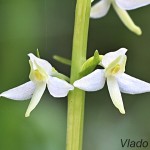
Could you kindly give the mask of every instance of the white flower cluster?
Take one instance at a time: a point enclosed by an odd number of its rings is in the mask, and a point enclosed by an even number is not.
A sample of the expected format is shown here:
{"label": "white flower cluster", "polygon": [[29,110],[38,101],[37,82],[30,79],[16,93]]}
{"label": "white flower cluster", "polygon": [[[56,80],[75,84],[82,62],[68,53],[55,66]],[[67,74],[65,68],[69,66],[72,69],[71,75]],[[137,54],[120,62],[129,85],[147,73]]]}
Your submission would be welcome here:
{"label": "white flower cluster", "polygon": [[73,83],[75,84],[72,85],[65,81],[57,77],[53,77],[52,68],[51,64],[45,60],[37,57],[31,53],[27,55],[30,57],[29,63],[31,68],[31,69],[29,77],[31,81],[28,82],[15,88],[11,89],[0,94],[0,96],[15,100],[26,100],[31,98],[31,100],[25,115],[27,117],[29,116],[31,111],[36,107],[40,100],[45,90],[46,86],[47,85],[49,93],[54,97],[63,97],[67,96],[67,95],[70,90],[74,90],[74,86],[82,90],[87,91],[96,91],[101,89],[104,87],[105,81],[107,81],[108,89],[113,103],[119,110],[122,114],[125,114],[125,111],[122,99],[121,92],[126,93],[133,94],[137,94],[141,93],[150,92],[150,84],[130,76],[124,73],[125,72],[125,68],[127,56],[125,54],[127,51],[127,49],[123,48],[120,49],[114,52],[110,52],[104,55],[99,65],[100,65],[105,68],[103,69],[98,69],[78,80]]}
{"label": "white flower cluster", "polygon": [[[125,55],[128,49],[122,48],[116,51],[108,53],[103,56],[101,61],[99,65],[100,65],[105,69],[98,69],[78,80],[72,85],[62,79],[58,78],[58,76],[53,74],[53,68],[50,63],[43,59],[37,57],[31,53],[27,55],[30,57],[29,63],[31,68],[29,77],[31,81],[17,87],[4,92],[0,94],[0,96],[15,100],[26,100],[31,98],[31,100],[27,110],[25,116],[28,117],[33,109],[37,106],[47,86],[49,93],[54,97],[64,97],[68,95],[69,91],[74,90],[74,86],[78,88],[85,91],[96,91],[101,89],[104,87],[105,81],[107,82],[108,90],[113,103],[119,110],[123,114],[125,114],[125,111],[121,94],[121,92],[131,94],[137,94],[141,93],[150,92],[150,84],[130,76],[124,73],[125,72],[125,68],[127,56]],[[136,26],[128,14],[126,10],[130,10],[145,6],[150,4],[150,0],[102,0],[96,4],[91,8],[91,12],[90,16],[93,18],[100,18],[106,15],[111,5],[111,4],[122,21],[129,29],[139,35],[142,33],[141,29],[137,26]],[[99,54],[97,54],[97,55],[99,59]]]}

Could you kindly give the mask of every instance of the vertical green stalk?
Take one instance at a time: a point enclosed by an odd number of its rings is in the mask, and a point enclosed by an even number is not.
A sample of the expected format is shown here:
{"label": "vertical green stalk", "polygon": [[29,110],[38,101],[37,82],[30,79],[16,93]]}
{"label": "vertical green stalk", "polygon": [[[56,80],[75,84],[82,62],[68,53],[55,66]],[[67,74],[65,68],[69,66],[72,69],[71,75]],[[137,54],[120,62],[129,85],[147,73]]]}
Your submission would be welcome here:
{"label": "vertical green stalk", "polygon": [[[73,41],[72,59],[71,70],[71,81],[72,85],[74,81],[80,78],[79,75],[80,70],[82,65],[86,60],[87,43],[88,35],[89,21],[91,4],[91,0],[77,0],[75,18],[74,34]],[[66,150],[81,150],[82,148],[83,125],[84,115],[84,106],[85,96],[85,92],[81,90],[75,88],[75,90],[71,92],[70,93],[68,97],[68,108],[67,127],[67,141]]]}

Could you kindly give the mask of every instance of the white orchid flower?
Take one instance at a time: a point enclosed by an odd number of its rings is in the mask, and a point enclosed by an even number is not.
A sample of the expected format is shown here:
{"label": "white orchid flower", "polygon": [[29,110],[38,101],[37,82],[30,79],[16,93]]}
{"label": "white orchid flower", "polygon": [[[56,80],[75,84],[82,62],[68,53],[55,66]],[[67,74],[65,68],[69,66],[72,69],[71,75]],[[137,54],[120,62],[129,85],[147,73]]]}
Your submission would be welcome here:
{"label": "white orchid flower", "polygon": [[122,48],[117,51],[108,53],[105,55],[103,57],[101,64],[104,68],[105,69],[98,69],[86,76],[74,82],[74,86],[80,89],[87,91],[95,91],[99,90],[103,88],[105,83],[105,79],[107,82],[108,90],[113,103],[119,110],[122,114],[125,114],[125,111],[123,103],[121,94],[120,92],[131,94],[137,94],[141,93],[150,92],[150,84],[146,82],[140,80],[130,76],[125,73],[126,58],[127,58],[125,54],[127,50],[128,49]]}
{"label": "white orchid flower", "polygon": [[66,97],[69,91],[74,89],[74,87],[65,81],[60,79],[56,77],[52,77],[52,67],[50,63],[43,59],[38,58],[34,55],[31,53],[27,55],[31,58],[30,59],[29,61],[31,69],[29,77],[31,81],[28,82],[15,88],[11,89],[0,94],[0,96],[15,100],[26,100],[31,98],[31,100],[25,115],[25,117],[27,117],[29,116],[31,111],[36,107],[40,100],[46,88],[46,84],[50,93],[53,97]]}
{"label": "white orchid flower", "polygon": [[113,7],[121,20],[128,29],[135,33],[139,35],[143,34],[142,33],[141,29],[137,26],[136,26],[130,17],[126,10],[130,10],[135,9],[140,7],[145,6],[150,4],[150,0],[101,0],[101,1],[95,4],[91,9],[91,15],[90,13],[91,18],[100,18],[104,16],[108,13],[108,11],[112,3]]}

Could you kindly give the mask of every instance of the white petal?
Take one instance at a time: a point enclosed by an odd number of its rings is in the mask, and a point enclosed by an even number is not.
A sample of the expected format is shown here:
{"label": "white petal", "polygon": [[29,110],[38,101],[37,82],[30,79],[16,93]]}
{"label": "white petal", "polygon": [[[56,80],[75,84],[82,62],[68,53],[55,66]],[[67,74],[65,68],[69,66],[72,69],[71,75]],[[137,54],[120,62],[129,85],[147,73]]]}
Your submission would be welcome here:
{"label": "white petal", "polygon": [[26,100],[31,98],[33,93],[35,89],[35,84],[31,81],[30,81],[26,83],[14,88],[4,92],[0,94],[0,96],[15,100]]}
{"label": "white petal", "polygon": [[[31,61],[32,61],[33,64],[36,62],[39,66],[45,70],[46,73],[47,71],[47,74],[51,75],[52,69],[52,68],[51,64],[47,61],[43,59],[37,57],[33,54],[31,53],[27,55],[29,56]],[[32,66],[35,67],[34,69],[36,69],[36,66],[37,65]]]}
{"label": "white petal", "polygon": [[76,81],[75,81],[73,85],[76,87],[85,91],[95,91],[99,90],[103,88],[105,83],[104,70],[102,69],[98,69],[88,75]]}
{"label": "white petal", "polygon": [[126,10],[130,10],[145,6],[150,4],[150,0],[116,0],[117,5],[122,8]]}
{"label": "white petal", "polygon": [[106,15],[110,7],[110,0],[101,0],[101,1],[97,3],[93,6],[92,5],[90,16],[92,18],[98,18],[102,17]]}
{"label": "white petal", "polygon": [[69,91],[74,89],[74,87],[72,85],[65,81],[56,77],[49,77],[49,79],[47,83],[48,89],[50,93],[53,97],[63,97],[67,96],[67,95]]}
{"label": "white petal", "polygon": [[44,92],[46,87],[46,83],[38,83],[40,84],[36,84],[36,88],[34,92],[31,100],[26,112],[25,117],[29,117],[32,110],[36,107],[40,100]]}
{"label": "white petal", "polygon": [[118,76],[117,75],[117,79],[121,92],[131,94],[138,94],[148,92],[150,92],[150,84],[146,82],[133,77],[128,75],[124,73],[122,74]]}
{"label": "white petal", "polygon": [[108,65],[118,57],[122,55],[126,55],[124,54],[128,51],[127,50],[126,48],[120,48],[120,49],[114,52],[110,52],[104,55],[102,61],[102,66],[106,68],[107,66],[108,68]]}
{"label": "white petal", "polygon": [[135,24],[127,12],[127,11],[119,7],[115,2],[115,0],[112,4],[116,12],[123,23],[127,28],[138,35],[141,35],[142,33],[141,29],[137,26]]}
{"label": "white petal", "polygon": [[117,107],[122,114],[126,114],[125,113],[124,107],[121,94],[119,88],[116,78],[112,76],[109,76],[107,79],[108,91],[109,89],[110,96],[114,105]]}

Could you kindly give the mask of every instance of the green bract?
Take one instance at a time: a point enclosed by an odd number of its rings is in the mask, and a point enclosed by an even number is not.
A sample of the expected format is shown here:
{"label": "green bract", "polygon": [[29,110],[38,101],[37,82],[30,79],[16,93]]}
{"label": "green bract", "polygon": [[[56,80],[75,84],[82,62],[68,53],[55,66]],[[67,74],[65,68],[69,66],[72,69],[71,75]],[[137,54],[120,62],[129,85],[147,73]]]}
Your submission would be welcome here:
{"label": "green bract", "polygon": [[92,72],[101,61],[103,56],[98,54],[100,53],[96,50],[93,57],[91,57],[83,64],[80,72],[80,76],[82,77]]}

